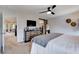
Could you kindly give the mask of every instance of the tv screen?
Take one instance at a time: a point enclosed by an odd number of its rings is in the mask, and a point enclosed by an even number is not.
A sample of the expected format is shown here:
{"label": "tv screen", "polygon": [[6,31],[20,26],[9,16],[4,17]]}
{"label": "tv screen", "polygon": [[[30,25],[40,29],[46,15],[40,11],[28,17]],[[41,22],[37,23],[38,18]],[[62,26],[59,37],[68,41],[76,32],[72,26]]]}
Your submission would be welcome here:
{"label": "tv screen", "polygon": [[36,26],[36,21],[31,20],[27,20],[27,26]]}

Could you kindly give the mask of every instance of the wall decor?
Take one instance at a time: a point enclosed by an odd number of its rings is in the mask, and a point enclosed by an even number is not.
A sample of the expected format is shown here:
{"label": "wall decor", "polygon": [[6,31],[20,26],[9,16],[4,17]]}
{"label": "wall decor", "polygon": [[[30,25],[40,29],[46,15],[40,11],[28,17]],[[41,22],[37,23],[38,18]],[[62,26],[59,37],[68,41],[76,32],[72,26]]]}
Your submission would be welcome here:
{"label": "wall decor", "polygon": [[71,23],[71,19],[69,17],[67,20],[66,18],[66,23]]}
{"label": "wall decor", "polygon": [[71,22],[71,26],[74,27],[77,25],[76,22]]}

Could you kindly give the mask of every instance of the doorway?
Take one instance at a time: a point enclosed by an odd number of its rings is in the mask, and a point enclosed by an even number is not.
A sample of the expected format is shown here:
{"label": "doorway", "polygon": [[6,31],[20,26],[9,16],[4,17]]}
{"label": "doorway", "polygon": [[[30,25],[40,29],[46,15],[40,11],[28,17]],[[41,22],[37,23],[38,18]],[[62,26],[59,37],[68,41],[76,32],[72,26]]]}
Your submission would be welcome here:
{"label": "doorway", "polygon": [[10,50],[14,47],[13,46],[17,41],[17,22],[16,17],[6,17],[4,20],[4,26],[5,24],[4,33],[5,31],[4,38],[4,53],[9,53],[13,50]]}
{"label": "doorway", "polygon": [[50,33],[48,25],[48,20],[40,18],[39,18],[42,29],[42,33],[45,34]]}
{"label": "doorway", "polygon": [[17,26],[16,22],[17,24],[15,16],[14,18],[12,17],[7,17],[5,20],[5,34],[11,34],[9,35],[14,34],[15,37],[16,35],[15,34]]}

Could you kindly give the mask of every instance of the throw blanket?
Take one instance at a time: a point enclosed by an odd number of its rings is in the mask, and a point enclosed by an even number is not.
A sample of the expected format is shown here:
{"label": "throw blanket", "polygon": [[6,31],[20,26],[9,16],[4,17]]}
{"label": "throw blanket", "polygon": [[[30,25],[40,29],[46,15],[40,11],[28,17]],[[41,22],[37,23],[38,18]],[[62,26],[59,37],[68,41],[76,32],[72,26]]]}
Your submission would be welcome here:
{"label": "throw blanket", "polygon": [[49,41],[62,35],[63,34],[57,33],[50,33],[52,34],[41,35],[37,36],[32,39],[32,42],[34,42],[44,47],[46,47],[46,45],[47,45]]}

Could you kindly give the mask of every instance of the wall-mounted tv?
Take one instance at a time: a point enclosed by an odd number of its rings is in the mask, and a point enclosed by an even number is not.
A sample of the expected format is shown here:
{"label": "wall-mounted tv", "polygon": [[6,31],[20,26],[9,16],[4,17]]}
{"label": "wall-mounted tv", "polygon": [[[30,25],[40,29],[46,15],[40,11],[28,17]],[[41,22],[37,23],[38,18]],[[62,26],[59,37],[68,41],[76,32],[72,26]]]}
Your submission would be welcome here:
{"label": "wall-mounted tv", "polygon": [[36,21],[31,20],[27,20],[27,27],[32,26],[36,26]]}

